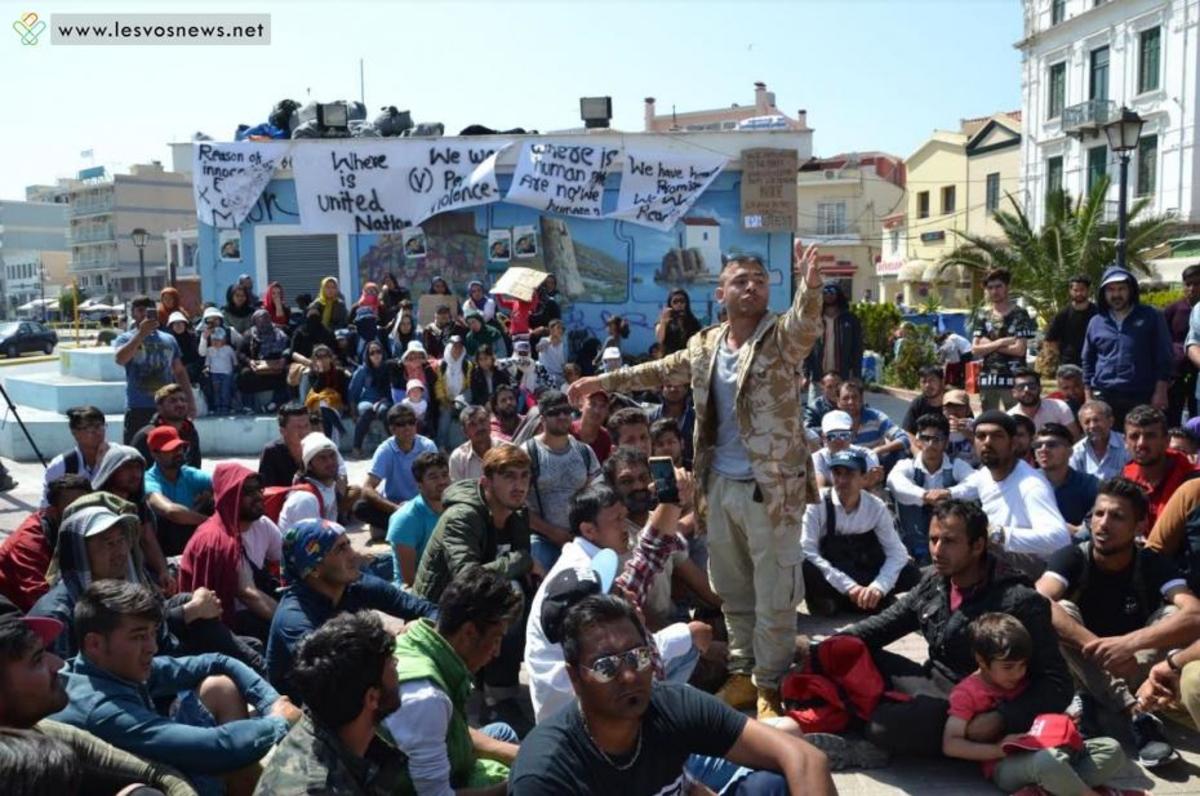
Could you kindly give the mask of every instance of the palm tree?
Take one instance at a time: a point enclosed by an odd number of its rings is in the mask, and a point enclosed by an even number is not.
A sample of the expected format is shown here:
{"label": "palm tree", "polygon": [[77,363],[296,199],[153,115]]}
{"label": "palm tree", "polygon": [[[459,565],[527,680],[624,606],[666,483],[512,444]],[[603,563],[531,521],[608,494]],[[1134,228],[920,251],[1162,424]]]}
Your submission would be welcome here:
{"label": "palm tree", "polygon": [[[994,268],[1005,268],[1011,273],[1013,294],[1023,298],[1038,315],[1047,321],[1068,303],[1068,279],[1077,274],[1084,274],[1097,286],[1104,270],[1115,262],[1116,223],[1104,221],[1105,197],[1110,179],[1102,177],[1085,198],[1073,201],[1065,191],[1052,191],[1047,198],[1046,220],[1040,231],[1034,230],[1017,200],[1010,194],[1005,195],[1013,210],[998,210],[992,215],[1004,235],[1000,239],[956,232],[965,241],[938,263],[942,269],[959,264],[980,275]],[[1154,273],[1144,258],[1145,252],[1168,239],[1174,219],[1171,215],[1142,216],[1151,201],[1148,197],[1134,202],[1128,214],[1126,266],[1136,275],[1148,276]]]}

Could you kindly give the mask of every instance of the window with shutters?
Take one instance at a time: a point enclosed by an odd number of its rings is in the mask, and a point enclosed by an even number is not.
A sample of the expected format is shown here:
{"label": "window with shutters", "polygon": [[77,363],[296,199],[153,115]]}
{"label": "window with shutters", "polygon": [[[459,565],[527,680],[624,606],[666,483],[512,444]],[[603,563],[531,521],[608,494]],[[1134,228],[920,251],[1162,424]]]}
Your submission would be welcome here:
{"label": "window with shutters", "polygon": [[1138,93],[1144,93],[1159,89],[1159,84],[1161,41],[1161,28],[1156,27],[1151,29],[1143,31],[1139,34],[1138,77]]}

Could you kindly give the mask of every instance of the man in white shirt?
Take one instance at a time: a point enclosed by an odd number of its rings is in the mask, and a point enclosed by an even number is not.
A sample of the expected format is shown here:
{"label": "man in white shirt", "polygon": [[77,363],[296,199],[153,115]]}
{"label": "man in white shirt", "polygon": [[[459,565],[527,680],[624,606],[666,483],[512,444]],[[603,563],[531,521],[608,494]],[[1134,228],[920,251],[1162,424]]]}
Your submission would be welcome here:
{"label": "man in white shirt", "polygon": [[1066,402],[1058,399],[1041,397],[1041,388],[1040,375],[1032,369],[1023,368],[1015,371],[1013,378],[1012,395],[1016,402],[1009,410],[1009,414],[1022,414],[1032,420],[1036,430],[1040,430],[1048,422],[1058,423],[1068,428],[1075,440],[1079,439],[1082,433],[1072,411]]}
{"label": "man in white shirt", "polygon": [[821,422],[821,432],[824,445],[813,453],[813,468],[818,487],[828,487],[832,485],[832,473],[830,467],[830,459],[837,453],[849,450],[862,456],[867,466],[867,473],[864,485],[868,488],[875,485],[882,477],[883,470],[875,453],[866,447],[853,444],[853,420],[849,413],[839,410],[834,410],[825,414]]}
{"label": "man in white shirt", "polygon": [[950,431],[949,421],[942,415],[929,412],[916,420],[915,444],[917,451],[916,457],[899,461],[889,474],[887,485],[896,502],[900,527],[899,532],[910,554],[921,565],[930,563],[928,532],[936,490],[948,489],[972,476],[976,469],[960,459],[952,459],[946,452]]}
{"label": "man in white shirt", "polygon": [[337,492],[336,488],[339,458],[336,447],[330,438],[319,432],[312,432],[302,440],[303,477],[293,486],[280,511],[277,526],[283,534],[303,519],[324,519],[336,522],[338,514]]}
{"label": "man in white shirt", "polygon": [[74,448],[54,457],[46,467],[44,475],[44,487],[41,508],[46,508],[50,505],[47,495],[50,483],[66,474],[78,474],[91,481],[108,447],[106,436],[106,421],[103,412],[95,406],[80,406],[67,409],[68,428],[76,443]]}
{"label": "man in white shirt", "polygon": [[555,387],[562,386],[565,382],[563,368],[567,361],[567,352],[563,321],[556,319],[548,323],[549,337],[543,337],[537,342],[538,361],[545,369],[552,380]]}
{"label": "man in white shirt", "polygon": [[828,616],[847,607],[865,612],[876,612],[890,604],[889,595],[911,589],[920,579],[920,572],[909,560],[908,553],[895,529],[889,510],[883,501],[862,490],[866,464],[861,454],[843,450],[832,457],[833,488],[821,489],[822,502],[808,506],[803,521],[801,542],[805,557],[803,565],[807,603],[811,613]]}
{"label": "man in white shirt", "polygon": [[[620,496],[605,484],[588,486],[572,500],[571,527],[574,539],[563,547],[562,555],[543,581],[533,599],[526,629],[525,662],[529,675],[529,688],[536,721],[541,722],[575,700],[565,663],[559,633],[567,608],[587,594],[578,594],[578,587],[602,550],[610,550],[620,556],[628,552],[628,537],[625,530],[627,510]],[[678,622],[652,634],[668,681],[686,683],[699,657],[711,643],[713,630],[702,622]],[[632,569],[655,558],[661,561],[663,551],[674,539],[680,512],[679,504],[664,504],[655,508],[638,541],[640,563],[626,564],[630,573],[617,579],[618,588],[631,584]],[[608,592],[607,584],[597,583],[596,592]]]}
{"label": "man in white shirt", "polygon": [[1120,475],[1131,457],[1126,448],[1123,435],[1113,430],[1114,418],[1111,407],[1102,400],[1092,400],[1084,403],[1079,412],[1079,421],[1086,436],[1075,443],[1069,463],[1071,469],[1095,476],[1101,481]]}
{"label": "man in white shirt", "polygon": [[460,421],[467,439],[452,452],[449,459],[449,472],[451,482],[467,479],[476,481],[483,476],[483,455],[494,445],[499,442],[491,436],[491,412],[486,406],[471,405],[463,409],[460,415]]}
{"label": "man in white shirt", "polygon": [[972,476],[949,490],[940,490],[935,500],[945,497],[980,501],[989,521],[989,544],[1005,551],[1011,563],[1031,577],[1037,578],[1044,569],[1046,559],[1060,548],[1071,544],[1071,535],[1057,506],[1052,487],[1044,475],[1014,454],[1013,445],[1016,423],[1012,417],[1000,410],[989,410],[976,418],[974,429],[976,447],[982,467]]}

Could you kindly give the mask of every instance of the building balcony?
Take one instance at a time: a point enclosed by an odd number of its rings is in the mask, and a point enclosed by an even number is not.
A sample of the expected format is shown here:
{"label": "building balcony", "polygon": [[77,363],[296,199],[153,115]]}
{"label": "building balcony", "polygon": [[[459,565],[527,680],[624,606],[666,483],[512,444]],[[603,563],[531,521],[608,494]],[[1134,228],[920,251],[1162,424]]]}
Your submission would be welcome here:
{"label": "building balcony", "polygon": [[78,199],[71,205],[71,218],[77,218],[92,215],[104,214],[112,212],[115,203],[113,195],[109,195],[96,198]]}
{"label": "building balcony", "polygon": [[115,231],[113,225],[100,225],[102,226],[72,227],[69,236],[69,244],[76,244],[106,242],[115,241]]}
{"label": "building balcony", "polygon": [[118,262],[115,252],[110,255],[103,255],[84,257],[78,257],[73,259],[70,267],[72,271],[81,271],[107,269],[117,268]]}
{"label": "building balcony", "polygon": [[1116,102],[1105,99],[1094,99],[1067,107],[1063,110],[1062,119],[1062,127],[1065,134],[1081,137],[1088,134],[1095,135],[1101,134],[1104,125],[1118,117]]}

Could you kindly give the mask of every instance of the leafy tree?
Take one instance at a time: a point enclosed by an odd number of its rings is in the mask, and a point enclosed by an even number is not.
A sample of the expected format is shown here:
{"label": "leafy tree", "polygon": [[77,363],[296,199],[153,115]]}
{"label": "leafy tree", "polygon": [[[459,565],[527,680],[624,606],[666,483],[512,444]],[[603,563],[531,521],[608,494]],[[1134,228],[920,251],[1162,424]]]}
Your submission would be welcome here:
{"label": "leafy tree", "polygon": [[62,292],[59,297],[58,304],[60,312],[60,317],[65,321],[74,319],[74,314],[76,305],[86,300],[86,292],[75,285],[71,285]]}
{"label": "leafy tree", "polygon": [[901,323],[901,314],[898,308],[890,302],[880,303],[861,301],[852,305],[851,310],[858,318],[862,326],[864,350],[871,350],[885,356],[890,355],[892,331]]}
{"label": "leafy tree", "polygon": [[[1053,191],[1047,198],[1046,220],[1040,231],[1033,228],[1028,217],[1011,193],[1006,196],[1012,210],[998,210],[992,215],[1004,235],[999,239],[956,232],[965,241],[938,262],[942,269],[959,264],[979,275],[993,268],[1006,268],[1012,275],[1012,295],[1023,297],[1036,314],[1047,320],[1068,304],[1068,279],[1075,274],[1087,275],[1097,286],[1104,269],[1115,263],[1117,223],[1104,221],[1105,197],[1110,180],[1104,176],[1087,196],[1073,201],[1065,191]],[[1174,220],[1170,215],[1146,216],[1150,198],[1134,201],[1128,212],[1127,237],[1127,268],[1136,275],[1148,276],[1153,272],[1143,254],[1170,237]]]}

